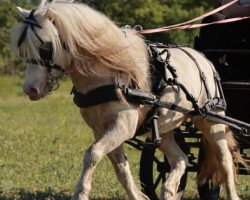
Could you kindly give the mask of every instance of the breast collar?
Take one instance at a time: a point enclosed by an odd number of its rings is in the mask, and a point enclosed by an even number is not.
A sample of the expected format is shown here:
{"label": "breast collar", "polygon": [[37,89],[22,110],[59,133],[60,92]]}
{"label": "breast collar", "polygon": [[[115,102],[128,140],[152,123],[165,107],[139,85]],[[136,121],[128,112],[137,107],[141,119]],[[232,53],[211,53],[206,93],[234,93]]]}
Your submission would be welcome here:
{"label": "breast collar", "polygon": [[92,90],[85,94],[78,92],[74,86],[71,92],[71,94],[73,94],[74,95],[73,100],[76,105],[81,108],[85,108],[97,105],[108,102],[113,101],[118,101],[119,99],[116,93],[116,89],[114,84],[110,85],[105,85]]}

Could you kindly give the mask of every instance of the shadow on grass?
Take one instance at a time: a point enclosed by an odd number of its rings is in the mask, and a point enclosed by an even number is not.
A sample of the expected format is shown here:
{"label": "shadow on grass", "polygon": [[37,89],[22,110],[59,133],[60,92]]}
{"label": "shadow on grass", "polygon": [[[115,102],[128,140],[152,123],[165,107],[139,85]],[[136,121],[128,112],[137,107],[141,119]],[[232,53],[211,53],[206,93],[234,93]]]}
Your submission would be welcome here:
{"label": "shadow on grass", "polygon": [[[196,196],[192,197],[189,197],[185,196],[187,197],[182,197],[181,200],[200,200],[200,198]],[[250,199],[250,195],[244,195],[239,197],[241,198],[239,199],[244,200],[249,200]],[[220,196],[219,200],[226,200],[226,199]]]}
{"label": "shadow on grass", "polygon": [[[71,198],[71,194],[70,196],[69,191],[66,191],[56,192],[50,188],[46,189],[46,191],[37,191],[33,192],[20,188],[22,189],[15,189],[9,193],[8,194],[4,194],[3,191],[2,192],[0,187],[0,200],[70,200]],[[115,197],[107,198],[103,198],[99,197],[101,198],[89,198],[92,200],[121,200],[124,198]],[[182,200],[198,200],[200,199],[196,196],[185,196],[185,194],[182,198]],[[248,200],[250,199],[250,195],[242,195],[241,198],[243,200]]]}
{"label": "shadow on grass", "polygon": [[70,195],[65,193],[64,191],[57,193],[54,191],[50,189],[49,189],[45,191],[36,191],[34,192],[28,191],[24,189],[14,189],[14,190],[7,194],[4,194],[1,190],[0,193],[0,200],[70,200],[71,196]]}
{"label": "shadow on grass", "polygon": [[[69,191],[65,191],[55,192],[53,189],[49,188],[44,191],[31,191],[21,188],[16,188],[12,190],[12,191],[8,193],[4,193],[1,189],[1,186],[0,188],[0,200],[70,200],[71,198],[70,192]],[[113,198],[89,198],[92,200],[122,200],[122,198],[117,198],[119,197]]]}

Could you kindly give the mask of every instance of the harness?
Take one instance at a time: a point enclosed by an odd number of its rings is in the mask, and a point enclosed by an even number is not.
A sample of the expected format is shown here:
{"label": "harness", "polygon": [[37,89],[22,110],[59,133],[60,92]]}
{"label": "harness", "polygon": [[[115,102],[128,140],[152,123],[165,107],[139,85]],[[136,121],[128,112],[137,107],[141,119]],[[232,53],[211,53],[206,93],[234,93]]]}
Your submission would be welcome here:
{"label": "harness", "polygon": [[[160,139],[158,130],[159,108],[161,107],[186,114],[190,116],[199,116],[218,119],[218,114],[211,112],[215,109],[219,109],[226,110],[226,104],[218,73],[214,69],[214,78],[219,90],[219,93],[221,98],[217,97],[212,98],[205,76],[200,65],[190,53],[183,48],[185,46],[158,44],[148,42],[148,50],[150,58],[150,71],[152,75],[151,81],[152,83],[152,93],[146,92],[136,88],[127,87],[123,85],[119,87],[129,103],[133,103],[146,105],[151,107],[151,109],[147,114],[142,124],[138,129],[135,135],[141,135],[148,131],[152,131],[152,143],[157,147],[160,143]],[[176,69],[170,63],[171,54],[169,49],[175,48],[184,52],[195,63],[206,91],[208,100],[202,108],[197,104],[198,102],[183,84],[178,81],[178,75]],[[80,93],[74,87],[72,91],[74,95],[74,103],[79,107],[84,108],[101,104],[102,103],[112,101],[118,101],[119,99],[116,93],[116,85],[107,85],[105,86],[99,87],[85,94]],[[193,109],[188,109],[169,102],[164,102],[160,100],[164,89],[169,86],[172,87],[178,94],[181,90],[185,93],[187,100],[191,102],[193,106]],[[164,60],[161,56],[166,53],[166,57]],[[224,120],[224,117],[219,116],[220,120]],[[235,127],[234,124],[229,124]],[[157,50],[161,48],[161,51]]]}
{"label": "harness", "polygon": [[[152,82],[151,93],[143,91],[135,87],[128,87],[124,85],[119,85],[119,87],[126,98],[128,102],[150,106],[151,108],[146,117],[143,124],[138,129],[135,135],[140,135],[150,130],[152,131],[152,144],[156,147],[159,145],[161,140],[159,136],[158,126],[159,112],[160,107],[166,108],[174,111],[179,112],[192,116],[201,116],[208,119],[226,124],[239,130],[242,136],[250,136],[250,125],[235,119],[217,114],[218,113],[212,111],[217,108],[224,110],[227,108],[218,73],[214,70],[214,78],[219,90],[220,97],[212,97],[206,81],[206,78],[199,64],[191,54],[183,48],[185,46],[175,45],[167,45],[147,42],[151,65],[150,71],[152,75],[151,83]],[[54,63],[53,54],[53,46],[51,42],[44,42],[41,37],[37,33],[37,28],[42,28],[34,17],[35,9],[24,19],[23,23],[26,25],[18,41],[18,47],[21,46],[26,37],[28,28],[30,28],[40,42],[39,53],[40,59],[26,59],[27,63],[44,66],[47,70],[48,76],[47,85],[48,83],[50,93],[58,88],[58,81],[65,75],[65,70],[61,66]],[[184,52],[195,64],[198,70],[207,94],[208,101],[201,107],[197,104],[198,102],[183,84],[178,81],[178,75],[176,69],[171,65],[169,60],[171,55],[169,49],[171,48],[176,48]],[[111,101],[120,101],[116,93],[116,87],[114,84],[99,87],[85,94],[80,93],[73,87],[72,91],[74,103],[79,107],[83,108],[97,105]],[[191,102],[193,106],[193,109],[188,109],[169,102],[163,102],[160,100],[163,90],[168,86],[172,87],[178,94],[182,90],[186,96],[187,100]],[[60,72],[60,75],[53,75],[51,70],[56,70]],[[62,42],[64,49],[68,51],[67,45]],[[162,55],[166,54],[166,58],[162,60]],[[163,49],[160,51],[157,49]]]}

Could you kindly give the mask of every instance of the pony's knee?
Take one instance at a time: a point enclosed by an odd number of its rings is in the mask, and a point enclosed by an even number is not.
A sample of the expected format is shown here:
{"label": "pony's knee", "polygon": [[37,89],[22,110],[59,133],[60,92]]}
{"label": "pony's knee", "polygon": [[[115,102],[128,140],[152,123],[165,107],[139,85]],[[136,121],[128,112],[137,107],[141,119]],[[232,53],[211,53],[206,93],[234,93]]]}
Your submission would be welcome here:
{"label": "pony's knee", "polygon": [[177,192],[177,191],[181,178],[185,172],[186,168],[188,164],[188,160],[187,156],[182,156],[184,157],[180,157],[174,162],[170,162],[171,170],[169,174],[168,178],[164,185],[162,189],[162,193],[164,190],[165,194],[166,197],[166,195],[175,196]]}
{"label": "pony's knee", "polygon": [[184,155],[181,160],[176,164],[179,165],[179,168],[182,174],[184,174],[186,169],[188,165],[188,157],[185,155]]}
{"label": "pony's knee", "polygon": [[171,167],[171,169],[177,169],[179,172],[184,173],[186,169],[186,168],[188,165],[188,157],[184,154],[182,155],[180,155],[176,160],[172,160],[169,162]]}
{"label": "pony's knee", "polygon": [[85,165],[86,164],[93,166],[97,166],[95,165],[100,161],[103,156],[103,153],[101,149],[99,148],[94,144],[92,145],[86,150],[83,161]]}
{"label": "pony's knee", "polygon": [[183,164],[185,168],[188,166],[188,157],[184,154],[183,153],[182,160]]}

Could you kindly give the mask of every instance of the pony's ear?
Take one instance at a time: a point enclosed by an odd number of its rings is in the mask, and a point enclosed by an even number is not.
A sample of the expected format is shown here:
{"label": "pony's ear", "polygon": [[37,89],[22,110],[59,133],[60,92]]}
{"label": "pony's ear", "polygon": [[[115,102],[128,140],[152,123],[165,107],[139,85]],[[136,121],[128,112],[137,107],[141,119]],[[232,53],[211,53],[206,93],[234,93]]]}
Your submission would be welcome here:
{"label": "pony's ear", "polygon": [[44,7],[51,2],[49,1],[51,0],[42,0],[39,6],[39,8],[43,8]]}
{"label": "pony's ear", "polygon": [[18,7],[17,8],[18,12],[20,16],[24,19],[26,17],[28,17],[31,11]]}
{"label": "pony's ear", "polygon": [[47,9],[46,15],[51,22],[52,20],[52,24],[54,21],[54,14],[51,9]]}

